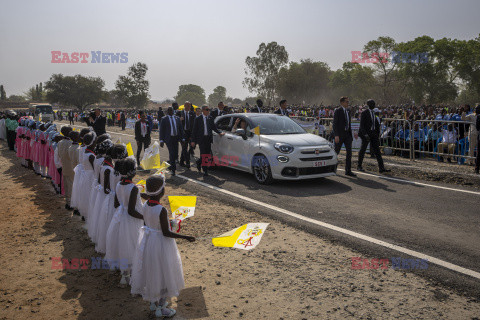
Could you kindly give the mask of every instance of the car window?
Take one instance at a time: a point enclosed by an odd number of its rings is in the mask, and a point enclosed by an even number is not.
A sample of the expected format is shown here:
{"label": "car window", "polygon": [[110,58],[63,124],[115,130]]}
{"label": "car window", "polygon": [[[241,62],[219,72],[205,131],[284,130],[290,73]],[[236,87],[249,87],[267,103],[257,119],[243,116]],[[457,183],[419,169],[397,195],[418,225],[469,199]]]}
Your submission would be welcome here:
{"label": "car window", "polygon": [[230,131],[230,125],[231,117],[229,116],[219,119],[216,123],[216,125],[218,129],[226,131]]}

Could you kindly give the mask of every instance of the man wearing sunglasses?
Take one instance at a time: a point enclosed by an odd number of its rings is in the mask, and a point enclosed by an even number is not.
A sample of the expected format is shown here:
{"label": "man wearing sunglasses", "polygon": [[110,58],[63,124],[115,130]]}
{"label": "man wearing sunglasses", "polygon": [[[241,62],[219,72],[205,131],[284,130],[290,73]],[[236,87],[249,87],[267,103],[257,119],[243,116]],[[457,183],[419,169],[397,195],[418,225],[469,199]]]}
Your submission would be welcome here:
{"label": "man wearing sunglasses", "polygon": [[221,138],[225,133],[219,131],[215,124],[213,119],[210,115],[210,108],[206,105],[202,105],[202,115],[195,118],[192,132],[191,143],[192,148],[195,148],[195,145],[198,144],[200,149],[201,156],[197,161],[197,168],[200,172],[203,167],[204,176],[208,176],[208,167],[212,165],[211,156],[211,145],[213,141],[213,135],[212,131],[216,132]]}

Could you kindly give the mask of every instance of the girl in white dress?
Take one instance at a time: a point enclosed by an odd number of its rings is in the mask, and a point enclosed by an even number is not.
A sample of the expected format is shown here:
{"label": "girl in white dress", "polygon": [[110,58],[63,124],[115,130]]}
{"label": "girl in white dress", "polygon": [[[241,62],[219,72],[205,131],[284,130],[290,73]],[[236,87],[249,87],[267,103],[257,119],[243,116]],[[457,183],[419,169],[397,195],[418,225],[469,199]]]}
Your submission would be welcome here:
{"label": "girl in white dress", "polygon": [[84,136],[83,142],[86,147],[81,162],[84,168],[84,174],[80,177],[79,186],[79,200],[78,198],[79,211],[82,216],[82,220],[88,219],[88,211],[90,200],[90,189],[92,182],[94,174],[94,170],[93,163],[95,159],[95,154],[92,150],[94,149],[96,141],[96,134],[92,131]]}
{"label": "girl in white dress", "polygon": [[95,150],[96,157],[93,164],[94,170],[94,176],[91,187],[90,192],[90,200],[88,212],[89,220],[87,220],[87,226],[88,234],[93,242],[96,243],[96,224],[98,219],[98,215],[102,205],[104,198],[103,187],[102,183],[103,179],[101,178],[100,173],[104,163],[106,153],[113,146],[113,142],[109,139],[110,135],[106,134],[98,136],[96,145]]}
{"label": "girl in white dress", "polygon": [[180,238],[185,239],[191,242],[196,241],[194,237],[177,234],[171,231],[167,210],[159,203],[160,198],[164,195],[165,179],[161,174],[150,176],[146,181],[146,194],[150,197],[143,207],[143,216],[146,226],[142,227],[140,233],[133,263],[131,281],[131,294],[141,294],[143,299],[151,303],[150,307],[151,311],[156,310],[155,315],[158,317],[171,317],[177,312],[173,309],[166,308],[166,298],[171,297],[178,296],[180,291],[184,288],[184,279],[181,258],[174,238]]}
{"label": "girl in white dress", "polygon": [[83,158],[85,154],[86,147],[83,142],[84,136],[90,132],[90,129],[85,128],[80,131],[80,141],[82,142],[82,146],[78,150],[79,154],[78,155],[78,165],[74,169],[74,174],[75,172],[72,190],[71,205],[74,209],[74,215],[80,215],[79,210],[79,195],[81,194],[80,183],[81,178],[84,174]]}
{"label": "girl in white dress", "polygon": [[103,188],[104,200],[97,216],[96,229],[96,240],[97,240],[95,249],[97,252],[104,253],[106,252],[106,237],[108,228],[115,212],[114,203],[116,185],[117,186],[121,179],[120,173],[114,169],[113,163],[126,158],[128,153],[125,145],[118,144],[110,148],[105,157],[104,164],[100,172],[101,182]]}
{"label": "girl in white dress", "polygon": [[130,158],[116,161],[115,168],[121,174],[121,180],[117,185],[114,200],[115,213],[107,230],[106,251],[105,259],[118,265],[128,265],[122,272],[122,278],[119,284],[124,285],[129,282],[131,267],[140,229],[143,225],[143,217],[140,213],[142,209],[142,204],[139,190],[132,180],[136,174],[136,161]]}

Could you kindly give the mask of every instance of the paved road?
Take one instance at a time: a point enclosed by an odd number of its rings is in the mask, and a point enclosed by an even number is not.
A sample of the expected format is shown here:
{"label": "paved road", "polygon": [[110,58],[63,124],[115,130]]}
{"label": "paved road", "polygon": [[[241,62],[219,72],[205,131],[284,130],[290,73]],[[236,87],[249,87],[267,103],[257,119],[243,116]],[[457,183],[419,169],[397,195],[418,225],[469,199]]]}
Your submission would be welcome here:
{"label": "paved road", "polygon": [[[252,175],[227,168],[220,168],[211,173],[210,177],[205,178],[195,169],[183,172],[181,166],[178,173],[268,204],[283,208],[310,218],[319,220],[432,256],[480,273],[480,212],[479,207],[480,195],[411,184],[399,181],[384,180],[374,176],[360,175],[356,178],[347,177],[340,170],[338,176],[322,179],[293,182],[280,181],[268,186],[257,185]],[[121,135],[122,142],[132,142],[132,147],[136,147],[132,136]],[[161,154],[162,159],[168,160],[168,153],[165,147]],[[378,252],[378,258],[383,252],[379,249],[372,249],[370,254]],[[469,279],[474,283],[480,283],[479,279]],[[439,186],[456,187],[451,185],[434,184]],[[177,177],[171,180],[181,180]]]}

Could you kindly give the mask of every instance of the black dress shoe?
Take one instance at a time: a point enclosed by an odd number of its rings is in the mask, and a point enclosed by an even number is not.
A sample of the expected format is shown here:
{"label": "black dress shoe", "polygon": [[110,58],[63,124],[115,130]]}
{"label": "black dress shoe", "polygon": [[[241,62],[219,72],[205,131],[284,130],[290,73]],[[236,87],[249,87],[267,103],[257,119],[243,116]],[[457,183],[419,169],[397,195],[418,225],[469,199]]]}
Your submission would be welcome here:
{"label": "black dress shoe", "polygon": [[352,173],[354,172],[348,171],[350,172],[346,172],[345,175],[353,177],[356,177],[356,174]]}
{"label": "black dress shoe", "polygon": [[380,173],[384,173],[391,172],[391,171],[392,170],[388,169],[383,168],[385,169],[380,169],[379,171]]}
{"label": "black dress shoe", "polygon": [[79,217],[80,214],[78,210],[76,208],[73,212],[74,215],[78,215]]}
{"label": "black dress shoe", "polygon": [[181,162],[179,164],[181,167],[185,167],[186,166],[185,163]]}
{"label": "black dress shoe", "polygon": [[363,167],[359,166],[358,168],[357,166],[357,171],[364,172],[365,172],[365,169]]}
{"label": "black dress shoe", "polygon": [[203,175],[205,177],[209,176],[208,172],[204,172]]}

